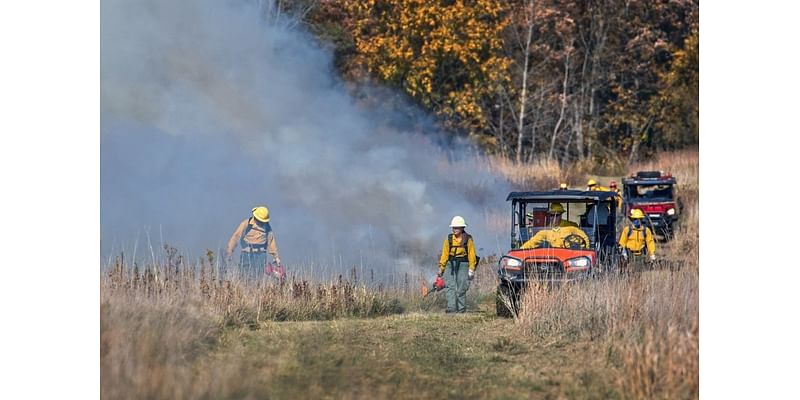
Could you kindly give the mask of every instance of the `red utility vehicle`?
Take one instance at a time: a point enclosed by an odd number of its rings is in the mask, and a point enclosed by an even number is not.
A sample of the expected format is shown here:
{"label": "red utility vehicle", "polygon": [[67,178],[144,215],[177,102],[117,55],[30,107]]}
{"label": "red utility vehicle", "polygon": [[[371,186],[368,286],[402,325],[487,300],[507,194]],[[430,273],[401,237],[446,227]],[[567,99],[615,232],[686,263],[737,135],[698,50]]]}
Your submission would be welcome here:
{"label": "red utility vehicle", "polygon": [[[586,278],[613,265],[612,260],[618,253],[616,242],[616,193],[600,191],[554,190],[535,192],[511,192],[506,200],[512,202],[512,216],[511,248],[499,261],[497,273],[499,278],[496,309],[498,315],[508,317],[517,312],[521,292],[530,282],[566,282]],[[555,248],[545,242],[537,248],[523,249],[523,245],[539,231],[550,228],[546,226],[546,214],[550,203],[561,203],[566,211],[561,218],[576,223],[589,239],[589,243],[576,234],[565,237],[563,247]]]}
{"label": "red utility vehicle", "polygon": [[676,196],[675,190],[677,182],[671,174],[660,171],[640,171],[630,177],[623,180],[623,210],[625,216],[629,216],[632,209],[640,209],[647,216],[648,224],[653,227],[654,233],[660,234],[668,238],[672,237],[673,227],[679,218],[681,206],[680,200]]}

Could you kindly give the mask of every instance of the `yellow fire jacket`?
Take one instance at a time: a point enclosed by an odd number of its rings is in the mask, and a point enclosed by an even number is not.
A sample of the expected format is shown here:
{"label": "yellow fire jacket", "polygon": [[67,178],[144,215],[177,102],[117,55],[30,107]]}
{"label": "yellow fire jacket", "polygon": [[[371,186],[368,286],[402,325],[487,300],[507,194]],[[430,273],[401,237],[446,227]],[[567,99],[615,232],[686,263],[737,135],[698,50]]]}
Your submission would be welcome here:
{"label": "yellow fire jacket", "polygon": [[585,243],[585,248],[588,248],[590,241],[587,235],[579,228],[571,226],[564,227],[559,227],[551,229],[546,229],[538,232],[530,239],[522,245],[522,249],[530,249],[538,247],[543,242],[548,242],[552,247],[561,248],[566,248],[564,240],[568,235],[577,235],[584,239]]}
{"label": "yellow fire jacket", "polygon": [[652,233],[649,227],[643,226],[637,229],[630,226],[625,226],[620,234],[619,243],[621,247],[629,250],[634,254],[641,254],[645,247],[648,255],[654,255],[656,251],[655,241]]}
{"label": "yellow fire jacket", "polygon": [[439,263],[439,269],[440,273],[444,273],[446,265],[450,257],[462,258],[466,256],[469,266],[469,270],[474,271],[477,265],[477,260],[474,245],[474,239],[468,241],[466,245],[466,252],[460,241],[467,237],[466,232],[462,234],[462,238],[455,236],[453,238],[453,245],[452,250],[449,244],[449,235],[445,239],[443,243],[441,255]]}
{"label": "yellow fire jacket", "polygon": [[227,247],[227,255],[232,255],[237,245],[242,245],[242,252],[249,252],[256,248],[266,250],[274,258],[279,258],[277,246],[275,240],[274,235],[268,224],[262,225],[256,222],[254,218],[249,218],[242,221],[234,232],[229,241]]}

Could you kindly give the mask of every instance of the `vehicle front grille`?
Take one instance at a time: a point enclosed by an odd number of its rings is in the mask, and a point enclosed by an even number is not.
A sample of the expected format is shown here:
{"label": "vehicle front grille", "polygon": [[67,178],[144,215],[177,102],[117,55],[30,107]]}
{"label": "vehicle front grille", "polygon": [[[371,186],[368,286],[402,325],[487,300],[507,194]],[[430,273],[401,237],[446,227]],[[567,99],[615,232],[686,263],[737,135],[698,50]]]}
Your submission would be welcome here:
{"label": "vehicle front grille", "polygon": [[526,261],[525,266],[525,272],[528,278],[535,279],[562,279],[565,273],[563,265],[557,261]]}

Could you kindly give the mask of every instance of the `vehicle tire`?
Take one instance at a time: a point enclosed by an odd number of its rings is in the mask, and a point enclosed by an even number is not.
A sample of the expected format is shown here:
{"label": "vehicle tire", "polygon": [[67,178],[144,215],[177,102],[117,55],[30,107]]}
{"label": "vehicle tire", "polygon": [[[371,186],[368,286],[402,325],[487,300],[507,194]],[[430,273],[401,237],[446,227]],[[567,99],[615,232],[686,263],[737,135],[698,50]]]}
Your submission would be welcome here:
{"label": "vehicle tire", "polygon": [[[496,311],[498,317],[507,318],[512,318],[519,312],[519,292],[512,290],[508,285],[500,285],[497,290],[496,299]],[[508,303],[510,303],[511,307],[510,309]]]}

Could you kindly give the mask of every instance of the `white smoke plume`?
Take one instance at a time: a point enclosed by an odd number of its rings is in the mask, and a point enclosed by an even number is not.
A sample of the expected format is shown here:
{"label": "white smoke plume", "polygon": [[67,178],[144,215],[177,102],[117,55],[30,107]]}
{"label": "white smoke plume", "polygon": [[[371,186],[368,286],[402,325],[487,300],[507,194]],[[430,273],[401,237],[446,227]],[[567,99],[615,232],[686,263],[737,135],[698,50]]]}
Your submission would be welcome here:
{"label": "white smoke plume", "polygon": [[101,248],[106,255],[137,242],[141,248],[147,231],[154,243],[166,242],[197,256],[206,248],[219,250],[254,205],[268,205],[282,258],[290,267],[342,271],[360,264],[380,271],[431,268],[453,214],[464,215],[479,247],[494,247],[497,238],[485,228],[485,210],[504,206],[505,186],[498,178],[474,168],[463,144],[437,144],[442,138],[423,114],[408,107],[398,110],[357,105],[332,69],[332,56],[303,31],[267,21],[257,3],[204,0],[103,0],[101,7]]}

